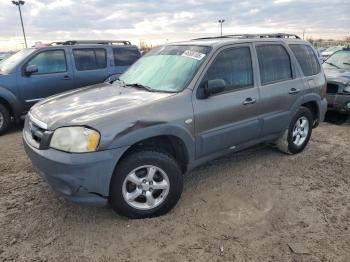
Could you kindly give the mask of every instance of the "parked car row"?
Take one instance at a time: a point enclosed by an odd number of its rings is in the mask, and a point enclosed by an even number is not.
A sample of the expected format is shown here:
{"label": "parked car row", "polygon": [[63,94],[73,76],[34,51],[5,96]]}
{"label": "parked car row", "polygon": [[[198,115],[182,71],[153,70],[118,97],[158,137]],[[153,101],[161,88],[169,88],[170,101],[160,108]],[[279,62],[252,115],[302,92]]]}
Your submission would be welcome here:
{"label": "parked car row", "polygon": [[313,130],[323,119],[327,109],[326,92],[326,82],[322,67],[312,46],[295,35],[278,34],[274,35],[247,35],[197,39],[190,41],[170,44],[154,49],[141,58],[116,80],[53,96],[34,105],[27,116],[23,133],[25,149],[32,162],[55,191],[72,201],[83,204],[104,205],[109,202],[117,213],[128,217],[139,218],[163,215],[174,207],[181,195],[184,174],[198,165],[225,154],[238,151],[263,142],[275,144],[281,151],[290,154],[300,153],[307,145]]}
{"label": "parked car row", "polygon": [[32,48],[24,49],[8,58],[0,64],[0,134],[4,133],[11,124],[11,117],[16,121],[26,114],[31,107],[36,103],[47,97],[60,93],[78,88],[103,82],[105,80],[112,75],[118,76],[122,73],[141,56],[138,48],[127,41],[67,41],[53,43],[48,46],[44,46],[40,48]]}

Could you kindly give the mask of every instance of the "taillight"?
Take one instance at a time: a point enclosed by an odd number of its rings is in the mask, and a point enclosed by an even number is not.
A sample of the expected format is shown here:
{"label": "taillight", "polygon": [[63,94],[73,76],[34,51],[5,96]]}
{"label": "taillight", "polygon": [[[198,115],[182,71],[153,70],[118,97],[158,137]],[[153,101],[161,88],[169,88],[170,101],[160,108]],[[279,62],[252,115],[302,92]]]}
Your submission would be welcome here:
{"label": "taillight", "polygon": [[322,90],[321,97],[324,98],[326,97],[327,93],[327,80],[325,75],[325,79],[324,84],[322,88]]}

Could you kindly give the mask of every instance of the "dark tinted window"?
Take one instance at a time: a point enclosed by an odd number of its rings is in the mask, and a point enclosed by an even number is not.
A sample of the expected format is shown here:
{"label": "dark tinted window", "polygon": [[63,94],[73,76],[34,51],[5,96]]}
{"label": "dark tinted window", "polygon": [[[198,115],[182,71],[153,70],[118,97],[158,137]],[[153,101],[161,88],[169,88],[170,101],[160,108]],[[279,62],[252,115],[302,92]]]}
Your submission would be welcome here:
{"label": "dark tinted window", "polygon": [[262,45],[256,47],[259,62],[260,74],[261,82],[263,85],[275,82],[287,80],[292,78],[292,74],[290,58],[287,52],[283,46],[279,45]]}
{"label": "dark tinted window", "polygon": [[209,80],[220,79],[224,80],[226,84],[226,89],[227,91],[240,88],[249,86],[253,86],[253,73],[251,57],[250,49],[247,47],[243,47],[241,48],[235,48],[222,51],[217,57],[206,73],[205,81]]}
{"label": "dark tinted window", "polygon": [[289,45],[292,50],[298,61],[305,76],[309,76],[317,74],[320,72],[320,66],[318,60],[313,51],[311,47],[306,45],[300,45],[297,44],[293,45]]}
{"label": "dark tinted window", "polygon": [[114,60],[116,66],[130,66],[140,58],[140,53],[136,48],[116,47],[117,48],[113,48]]}
{"label": "dark tinted window", "polygon": [[107,64],[106,53],[105,49],[99,48],[95,48],[97,49],[74,49],[73,51],[76,69],[80,71],[93,70],[106,68]]}
{"label": "dark tinted window", "polygon": [[55,73],[64,72],[67,70],[66,65],[66,61],[65,54],[63,50],[51,50],[53,51],[48,51],[42,52],[38,54],[28,62],[27,66],[32,65],[36,65],[38,68],[38,72],[34,74],[42,74]]}

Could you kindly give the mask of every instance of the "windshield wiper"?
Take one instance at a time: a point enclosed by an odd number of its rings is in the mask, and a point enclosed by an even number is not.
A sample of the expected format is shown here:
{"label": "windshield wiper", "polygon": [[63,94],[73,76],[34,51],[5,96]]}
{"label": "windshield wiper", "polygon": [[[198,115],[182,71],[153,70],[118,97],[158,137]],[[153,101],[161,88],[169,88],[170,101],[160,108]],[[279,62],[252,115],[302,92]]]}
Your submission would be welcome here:
{"label": "windshield wiper", "polygon": [[155,90],[150,87],[137,83],[133,83],[131,84],[125,84],[126,86],[130,86],[135,87],[140,89],[144,89],[150,92],[155,92],[153,91]]}
{"label": "windshield wiper", "polygon": [[342,69],[340,67],[330,62],[325,61],[324,63],[325,63],[337,68],[338,69]]}
{"label": "windshield wiper", "polygon": [[345,62],[342,64],[349,65],[350,65],[350,63],[346,62]]}

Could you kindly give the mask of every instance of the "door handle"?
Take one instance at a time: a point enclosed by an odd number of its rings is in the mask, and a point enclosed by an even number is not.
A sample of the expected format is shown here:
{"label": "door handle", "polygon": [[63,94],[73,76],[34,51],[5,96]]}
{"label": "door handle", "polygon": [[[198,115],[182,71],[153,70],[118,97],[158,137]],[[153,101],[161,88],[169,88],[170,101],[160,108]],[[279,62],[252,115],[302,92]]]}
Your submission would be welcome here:
{"label": "door handle", "polygon": [[289,92],[289,94],[296,94],[300,92],[301,90],[302,89],[291,88]]}
{"label": "door handle", "polygon": [[256,103],[256,99],[252,98],[247,98],[243,103],[243,105],[247,105]]}
{"label": "door handle", "polygon": [[67,75],[66,74],[63,78],[63,80],[70,80],[71,78]]}

